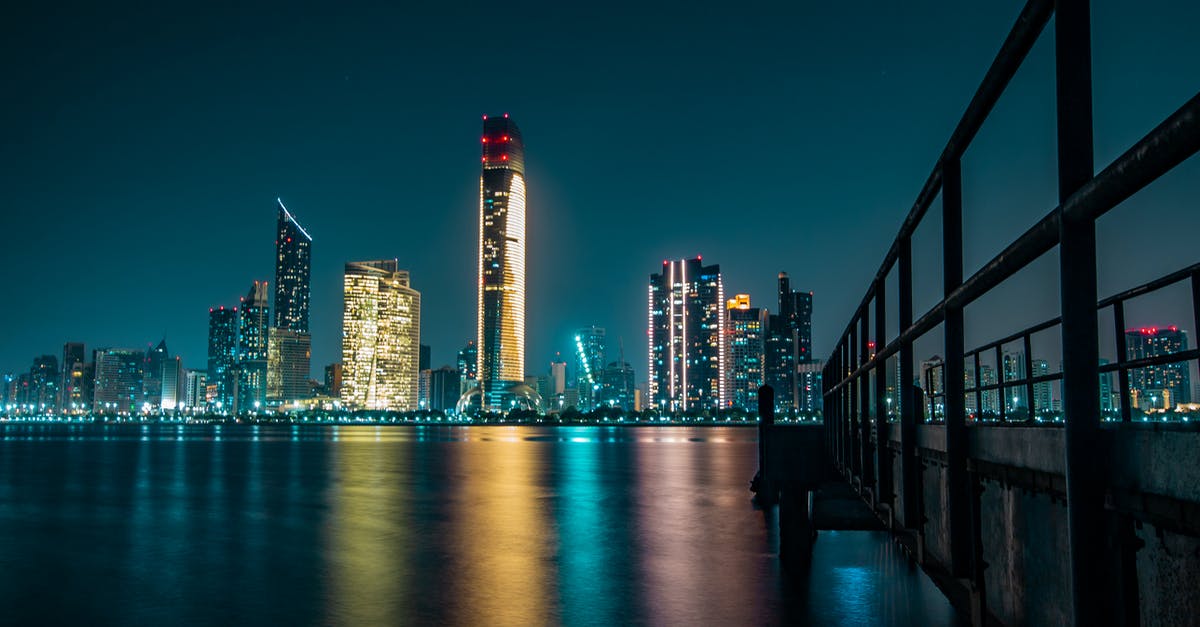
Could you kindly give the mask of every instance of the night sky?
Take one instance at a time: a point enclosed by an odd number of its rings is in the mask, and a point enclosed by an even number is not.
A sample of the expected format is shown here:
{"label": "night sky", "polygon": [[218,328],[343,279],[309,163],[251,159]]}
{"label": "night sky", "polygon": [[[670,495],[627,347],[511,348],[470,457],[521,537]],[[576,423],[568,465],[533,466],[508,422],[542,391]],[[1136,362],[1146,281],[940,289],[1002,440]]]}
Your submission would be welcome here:
{"label": "night sky", "polygon": [[[235,304],[255,279],[273,280],[274,199],[279,195],[314,238],[312,312],[314,376],[340,356],[341,278],[345,261],[396,257],[423,295],[422,341],[433,346],[433,367],[449,363],[475,331],[480,115],[509,112],[525,134],[529,186],[528,372],[541,373],[578,326],[607,326],[614,360],[619,336],[641,382],[646,376],[646,280],[664,259],[700,255],[722,266],[727,294],[749,292],[757,305],[774,308],[774,276],[788,270],[795,287],[815,291],[814,350],[824,358],[845,323],[1022,5],[1018,1],[865,3],[515,3],[228,4],[166,2],[7,6],[2,15],[4,137],[0,145],[0,265],[4,270],[0,371],[26,370],[35,354],[61,354],[62,342],[142,347],[163,337],[189,368],[205,366],[208,307]],[[1094,1],[1093,5],[1096,162],[1102,168],[1200,88],[1200,3]],[[1052,25],[964,160],[968,275],[1056,204]],[[1104,296],[1198,261],[1200,163],[1194,158],[1100,222],[1101,292]],[[1057,314],[1056,252],[967,311],[968,347]],[[941,285],[935,219],[917,235],[917,310],[934,303]],[[1129,323],[1191,326],[1189,304],[1181,291],[1131,309]]]}

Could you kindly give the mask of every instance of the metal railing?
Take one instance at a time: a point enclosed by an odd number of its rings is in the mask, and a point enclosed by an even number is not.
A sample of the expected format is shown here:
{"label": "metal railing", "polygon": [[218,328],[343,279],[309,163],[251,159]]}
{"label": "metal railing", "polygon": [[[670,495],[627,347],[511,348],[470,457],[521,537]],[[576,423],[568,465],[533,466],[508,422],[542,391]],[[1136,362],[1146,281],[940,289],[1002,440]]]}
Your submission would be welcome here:
{"label": "metal railing", "polygon": [[[969,400],[973,396],[975,412],[967,415],[967,423],[1008,422],[1015,419],[1010,414],[1017,404],[1008,404],[1008,390],[1019,389],[1025,402],[1026,415],[1015,420],[1043,422],[1039,410],[1046,414],[1050,408],[1038,407],[1034,400],[1042,395],[1036,394],[1036,387],[1063,381],[1062,371],[1036,374],[1032,340],[1033,336],[1061,325],[1061,317],[1056,317],[965,352],[965,379],[970,383],[964,390]],[[1191,283],[1192,323],[1200,330],[1200,262],[1155,280],[1101,300],[1096,308],[1100,313],[1110,309],[1115,333],[1116,361],[1099,363],[1101,378],[1116,373],[1117,379],[1115,408],[1102,413],[1104,420],[1132,421],[1135,404],[1132,398],[1134,389],[1129,378],[1130,372],[1138,369],[1196,362],[1200,368],[1200,347],[1132,359],[1128,355],[1126,334],[1132,330],[1126,328],[1124,308],[1127,301],[1150,294],[1185,281]],[[927,422],[936,423],[944,420],[945,393],[942,387],[930,382],[932,370],[937,369],[944,382],[947,368],[944,362],[926,372],[925,397],[928,404]],[[1014,354],[1003,351],[1005,346],[1019,342],[1022,347],[1021,355],[1019,376],[1009,378],[1005,360]],[[990,413],[996,418],[988,419],[989,404],[985,395],[994,391],[995,411]],[[989,366],[994,368],[995,382],[984,382],[984,371]],[[994,355],[992,364],[983,364],[984,356],[990,352]],[[1047,424],[1062,424],[1050,419]],[[1105,405],[1102,393],[1101,406]]]}
{"label": "metal railing", "polygon": [[[885,403],[886,363],[893,356],[899,359],[898,402],[903,495],[921,490],[915,433],[922,405],[919,391],[912,389],[915,340],[942,325],[946,374],[943,378],[951,575],[981,581],[978,527],[971,519],[972,494],[968,477],[965,362],[995,342],[968,353],[964,345],[963,309],[1053,249],[1058,248],[1061,316],[1048,324],[1061,328],[1063,372],[1036,377],[1027,369],[1019,382],[1029,391],[1041,381],[1061,381],[1074,619],[1077,624],[1104,624],[1118,611],[1130,611],[1111,581],[1106,540],[1101,422],[1099,400],[1100,372],[1116,371],[1125,385],[1130,369],[1160,363],[1155,360],[1128,360],[1125,356],[1100,369],[1097,303],[1120,313],[1124,301],[1161,284],[1157,281],[1100,302],[1097,293],[1095,220],[1200,150],[1200,94],[1194,96],[1100,172],[1094,175],[1093,152],[1090,9],[1088,0],[1028,0],[942,152],[822,371],[827,443],[834,463],[879,504],[895,505],[886,420],[870,419],[889,415]],[[1053,15],[1056,78],[1058,205],[970,277],[963,277],[962,190],[961,158]],[[917,320],[913,320],[912,238],[935,199],[940,195],[942,212],[943,291],[941,300]],[[898,277],[898,335],[886,339],[886,279],[894,269]],[[920,518],[917,498],[903,498],[903,519],[911,525]],[[1005,339],[1026,341],[1041,325]],[[1193,351],[1172,356],[1188,360],[1197,356]],[[982,393],[984,387],[978,383],[970,391]]]}

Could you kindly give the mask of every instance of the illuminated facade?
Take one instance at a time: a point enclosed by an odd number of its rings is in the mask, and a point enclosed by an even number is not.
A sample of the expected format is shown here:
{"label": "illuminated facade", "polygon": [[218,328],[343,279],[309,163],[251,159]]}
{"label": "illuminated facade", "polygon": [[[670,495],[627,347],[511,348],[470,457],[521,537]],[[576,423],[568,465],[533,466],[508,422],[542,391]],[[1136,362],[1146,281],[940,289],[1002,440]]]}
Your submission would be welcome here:
{"label": "illuminated facade", "polygon": [[732,407],[755,411],[758,403],[758,388],[763,384],[765,339],[767,327],[767,312],[761,308],[751,307],[749,295],[740,294],[726,302],[726,335],[729,370],[728,374],[730,401]]}
{"label": "illuminated facade", "polygon": [[399,411],[418,410],[418,378],[420,334],[420,293],[411,288],[409,272],[398,269],[398,263],[395,259],[346,263],[344,278],[344,295],[341,397],[343,404],[351,408]]}
{"label": "illuminated facade", "polygon": [[764,380],[774,390],[776,411],[789,412],[795,410],[816,411],[811,405],[801,402],[797,375],[799,365],[812,361],[812,345],[811,324],[813,293],[792,291],[787,272],[780,272],[778,276],[778,312],[769,316],[765,348],[765,365]]}
{"label": "illuminated facade", "polygon": [[277,199],[276,257],[274,302],[275,312],[273,327],[268,350],[268,399],[275,404],[291,402],[308,396],[308,380],[311,370],[311,338],[309,325],[310,275],[312,238],[283,204],[281,199]]}
{"label": "illuminated facade", "polygon": [[650,275],[648,316],[649,356],[648,378],[650,405],[658,410],[698,412],[729,407],[728,368],[725,337],[726,325],[724,290],[719,265],[704,266],[700,257],[677,261],[663,261],[662,272]]}
{"label": "illuminated facade", "polygon": [[95,352],[95,379],[94,408],[97,413],[120,414],[135,414],[140,410],[143,388],[143,367],[145,352],[134,349],[102,349]]}
{"label": "illuminated facade", "polygon": [[484,117],[482,141],[482,171],[480,180],[477,335],[478,339],[477,386],[467,391],[459,403],[459,411],[505,411],[514,407],[537,408],[540,404],[537,394],[524,385],[525,364],[526,246],[526,191],[523,142],[518,126],[506,114],[501,117]]}
{"label": "illuminated facade", "polygon": [[311,335],[277,326],[271,330],[268,344],[267,399],[274,404],[286,404],[309,397],[308,382],[311,358]]}
{"label": "illuminated facade", "polygon": [[[1128,372],[1133,406],[1143,409],[1170,409],[1179,403],[1191,403],[1190,364],[1186,361],[1133,369]],[[1124,333],[1127,355],[1130,360],[1158,357],[1188,350],[1189,344],[1186,332],[1175,326],[1127,329]]]}
{"label": "illuminated facade", "polygon": [[170,354],[163,338],[157,346],[147,350],[143,369],[144,373],[143,380],[143,396],[144,402],[151,409],[158,409],[162,407],[164,392],[164,372],[170,360]]}
{"label": "illuminated facade", "polygon": [[82,403],[82,390],[75,386],[75,375],[77,371],[82,376],[81,370],[86,362],[85,345],[79,342],[66,342],[63,348],[60,379],[58,390],[59,394],[58,407],[60,412],[66,412],[86,407]]}
{"label": "illuminated facade", "polygon": [[210,308],[206,384],[213,387],[211,398],[212,409],[221,412],[232,410],[236,380],[236,371],[238,351],[238,331],[237,308],[228,308],[221,306],[217,308]]}
{"label": "illuminated facade", "polygon": [[606,332],[604,328],[592,326],[579,329],[574,337],[576,361],[575,366],[576,388],[578,392],[578,409],[585,412],[596,408],[600,404],[603,384],[603,374],[606,362]]}
{"label": "illuminated facade", "polygon": [[238,338],[236,392],[234,396],[236,401],[235,412],[257,412],[265,406],[266,401],[270,318],[269,313],[268,286],[266,282],[254,281],[246,297],[242,298],[238,319]]}

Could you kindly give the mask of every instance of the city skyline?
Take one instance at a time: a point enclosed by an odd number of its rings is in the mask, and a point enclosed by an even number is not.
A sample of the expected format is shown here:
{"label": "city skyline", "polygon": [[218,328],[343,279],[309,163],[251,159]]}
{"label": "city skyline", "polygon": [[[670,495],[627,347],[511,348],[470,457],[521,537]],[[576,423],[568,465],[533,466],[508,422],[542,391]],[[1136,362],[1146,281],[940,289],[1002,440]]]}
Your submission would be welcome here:
{"label": "city skyline", "polygon": [[[18,71],[16,82],[32,86],[14,104],[27,121],[1,150],[12,180],[5,231],[27,234],[0,251],[6,266],[25,266],[24,280],[10,283],[13,301],[28,299],[46,280],[66,281],[38,311],[10,308],[0,314],[4,328],[19,329],[0,344],[0,371],[23,372],[35,355],[58,352],[63,343],[144,348],[165,336],[188,368],[204,361],[204,310],[213,303],[232,302],[245,280],[271,272],[271,253],[261,242],[275,217],[261,209],[281,195],[322,244],[313,261],[312,376],[338,358],[340,269],[346,260],[396,256],[422,280],[426,308],[440,313],[423,328],[436,366],[454,363],[454,352],[473,336],[474,306],[461,295],[473,281],[475,262],[462,235],[473,228],[476,203],[471,155],[479,139],[468,122],[482,111],[508,110],[525,121],[532,173],[529,258],[528,371],[540,372],[557,351],[569,355],[574,329],[596,323],[631,348],[643,337],[642,293],[644,268],[659,259],[702,254],[721,260],[729,289],[769,303],[774,273],[789,268],[798,286],[821,296],[813,356],[826,358],[832,333],[861,297],[841,287],[859,284],[879,262],[874,254],[838,257],[836,274],[823,271],[836,253],[826,241],[852,241],[875,252],[892,232],[957,115],[1018,8],[943,6],[851,17],[843,7],[822,7],[812,24],[864,19],[837,65],[854,84],[818,71],[799,81],[792,65],[810,63],[832,35],[809,28],[762,27],[766,63],[752,64],[735,49],[687,48],[720,68],[757,67],[742,96],[711,95],[686,106],[661,106],[696,70],[647,90],[643,106],[623,97],[662,68],[637,69],[637,55],[656,40],[623,24],[603,23],[633,43],[630,52],[605,59],[627,73],[606,72],[570,34],[544,35],[565,46],[562,60],[546,60],[486,96],[454,88],[427,104],[397,104],[400,94],[383,79],[387,53],[356,68],[358,47],[316,46],[304,56],[330,55],[330,65],[300,84],[279,120],[266,120],[231,97],[244,77],[225,51],[202,47],[198,60],[223,69],[208,75],[168,50],[165,56],[182,65],[142,106],[185,114],[202,105],[219,117],[199,114],[196,134],[157,139],[172,116],[130,119],[122,106],[144,91],[117,63],[142,64],[113,49],[87,60],[86,70],[117,79],[109,90],[83,93],[68,110],[84,117],[49,118],[56,90],[39,78],[73,53]],[[1163,21],[1152,6],[1134,11],[1099,2],[1094,9],[1098,161],[1111,157],[1190,89],[1186,71],[1171,71],[1170,64],[1194,57],[1195,39],[1178,35],[1186,19]],[[993,253],[992,243],[1021,230],[1053,205],[1052,182],[1031,176],[1024,187],[995,194],[1029,154],[1052,154],[1051,105],[1042,95],[1051,70],[1039,46],[964,166],[968,190],[967,270]],[[1187,264],[1184,234],[1195,231],[1195,199],[1178,191],[1197,169],[1193,160],[1100,223],[1101,246],[1139,231],[1138,208],[1162,205],[1180,227],[1145,233],[1157,254],[1101,258],[1101,293],[1108,293]],[[86,238],[141,247],[138,259],[100,254],[82,266],[70,256],[38,254],[52,232],[56,242]],[[1006,293],[1026,303],[1010,326],[1036,321],[1057,305],[1046,277],[1017,277]],[[1176,51],[1161,74],[1147,75],[1112,34],[1119,30],[1135,41],[1147,31]],[[698,180],[688,157],[708,150],[736,150],[739,163],[720,180],[705,179],[700,199],[691,193]],[[415,72],[419,84],[435,84],[446,71],[472,72],[474,22],[454,35],[463,55]],[[265,41],[236,34],[229,43],[254,69],[300,67],[274,57]],[[155,17],[154,11],[127,24],[57,25],[76,46]],[[110,160],[67,145],[104,145],[110,129],[121,129],[131,148]],[[617,211],[591,191],[601,164],[628,201]],[[1168,303],[1157,314],[1130,312],[1131,324],[1187,323],[1184,307]],[[557,79],[579,86],[592,77],[600,81],[579,92],[597,97],[564,102],[545,97]],[[797,233],[784,246],[759,246],[767,235],[745,209],[772,216],[772,231]],[[362,114],[338,122],[339,139],[310,133],[327,115],[343,111]],[[691,29],[711,33],[724,26],[718,14],[701,9],[689,16]],[[945,38],[916,43],[902,31],[919,32],[934,14]],[[245,94],[251,103],[273,102],[282,85],[269,81]],[[587,268],[603,266],[611,279],[572,290]],[[156,296],[132,318],[125,305],[149,284]],[[834,140],[849,129],[875,143],[870,152]],[[997,321],[983,313],[967,330],[986,340]],[[938,289],[936,275],[918,283],[918,310]],[[211,100],[163,97],[192,94],[189,80],[213,87]],[[173,236],[181,215],[203,226],[195,237]],[[881,173],[867,189],[847,176],[857,168]],[[1119,97],[1133,75],[1141,92],[1135,103]],[[563,78],[561,63],[583,62],[581,78]],[[1018,121],[1032,124],[1029,140],[1008,137]],[[34,14],[29,38],[52,23]],[[803,237],[817,222],[831,237]],[[287,30],[271,28],[267,42],[289,38]],[[936,86],[919,78],[930,67],[940,78]],[[385,120],[423,120],[415,130]],[[733,42],[760,34],[734,29]],[[422,228],[396,228],[424,215]],[[80,268],[114,280],[87,280]],[[389,102],[386,115],[366,102]],[[91,316],[78,316],[80,303],[89,303]],[[146,264],[147,257],[176,261]],[[137,36],[154,40],[153,28]],[[723,124],[703,124],[717,114]]]}

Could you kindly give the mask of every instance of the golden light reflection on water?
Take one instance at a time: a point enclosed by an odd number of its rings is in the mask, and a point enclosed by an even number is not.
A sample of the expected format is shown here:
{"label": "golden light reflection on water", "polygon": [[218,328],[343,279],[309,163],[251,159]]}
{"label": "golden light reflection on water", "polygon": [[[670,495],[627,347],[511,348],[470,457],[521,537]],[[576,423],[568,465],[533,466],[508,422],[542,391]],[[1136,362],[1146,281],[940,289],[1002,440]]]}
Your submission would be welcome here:
{"label": "golden light reflection on water", "polygon": [[456,457],[458,485],[451,506],[458,555],[466,561],[457,570],[462,579],[448,584],[456,591],[454,602],[471,609],[471,614],[490,625],[543,625],[558,622],[558,604],[551,592],[558,576],[553,559],[558,541],[546,509],[547,493],[538,480],[545,470],[547,444],[523,441],[515,427],[504,427],[488,440],[463,447]]}
{"label": "golden light reflection on water", "polygon": [[408,614],[402,593],[408,582],[408,552],[414,539],[405,523],[405,498],[399,493],[404,488],[400,480],[408,452],[407,447],[378,445],[371,431],[355,430],[348,438],[343,431],[339,444],[331,448],[330,471],[333,476],[330,491],[331,510],[326,528],[329,564],[327,602],[330,624],[361,625],[401,625]]}

